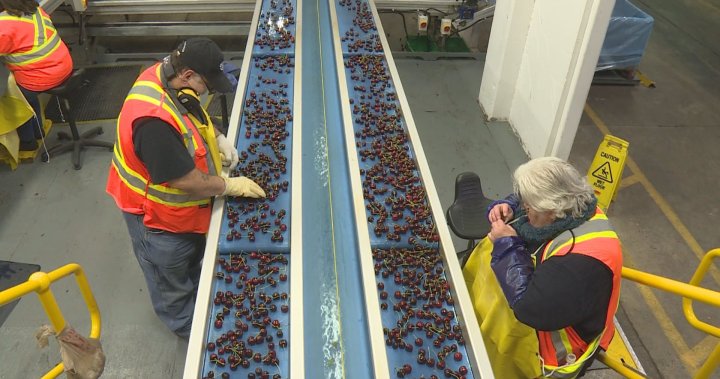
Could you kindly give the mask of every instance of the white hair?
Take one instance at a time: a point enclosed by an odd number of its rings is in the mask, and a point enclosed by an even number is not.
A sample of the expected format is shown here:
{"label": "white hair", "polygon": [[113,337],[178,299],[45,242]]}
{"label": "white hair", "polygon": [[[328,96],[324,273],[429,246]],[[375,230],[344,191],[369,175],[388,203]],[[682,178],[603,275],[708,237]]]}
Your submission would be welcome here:
{"label": "white hair", "polygon": [[554,213],[555,217],[562,218],[569,215],[575,218],[581,217],[586,211],[593,198],[593,190],[585,178],[569,163],[556,157],[544,157],[530,160],[516,169],[513,176],[513,185],[515,193],[520,197],[521,201],[534,210],[542,212],[548,211]]}

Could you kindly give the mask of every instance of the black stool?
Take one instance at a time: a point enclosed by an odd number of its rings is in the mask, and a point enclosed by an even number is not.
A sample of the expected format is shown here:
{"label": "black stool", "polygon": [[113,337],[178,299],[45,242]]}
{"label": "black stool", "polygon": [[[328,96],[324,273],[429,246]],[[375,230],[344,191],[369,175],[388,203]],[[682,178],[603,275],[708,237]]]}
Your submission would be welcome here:
{"label": "black stool", "polygon": [[59,99],[58,103],[63,121],[69,124],[71,135],[64,132],[59,132],[57,137],[61,140],[68,140],[59,143],[49,148],[47,152],[42,154],[42,161],[47,162],[51,154],[55,153],[59,154],[71,150],[73,151],[72,156],[73,165],[76,170],[80,170],[82,167],[80,160],[80,153],[83,148],[87,146],[91,146],[107,148],[112,152],[114,143],[98,140],[91,138],[104,133],[102,127],[95,127],[81,134],[79,134],[70,102],[74,92],[89,83],[83,79],[85,69],[80,69],[73,72],[71,76],[63,84],[44,92],[54,95]]}
{"label": "black stool", "polygon": [[484,238],[490,229],[490,224],[486,216],[486,211],[492,200],[486,198],[483,192],[480,179],[477,174],[470,172],[463,172],[456,177],[455,188],[455,196],[454,201],[447,210],[446,214],[447,222],[450,228],[458,237],[468,240],[468,244],[466,250],[458,252],[458,258],[463,267],[475,245],[475,241]]}

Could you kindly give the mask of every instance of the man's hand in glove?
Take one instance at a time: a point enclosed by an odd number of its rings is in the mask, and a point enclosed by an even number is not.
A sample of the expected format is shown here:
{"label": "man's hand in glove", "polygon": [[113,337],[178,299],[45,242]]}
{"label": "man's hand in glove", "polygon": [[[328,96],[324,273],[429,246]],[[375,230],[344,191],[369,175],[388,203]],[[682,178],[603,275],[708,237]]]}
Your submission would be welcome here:
{"label": "man's hand in glove", "polygon": [[227,139],[223,134],[218,134],[216,138],[223,166],[228,167],[232,170],[238,165],[239,159],[237,150]]}
{"label": "man's hand in glove", "polygon": [[235,177],[229,178],[223,177],[225,184],[225,189],[222,194],[224,196],[228,195],[231,196],[239,196],[255,198],[264,198],[266,195],[262,188],[252,180],[245,177]]}

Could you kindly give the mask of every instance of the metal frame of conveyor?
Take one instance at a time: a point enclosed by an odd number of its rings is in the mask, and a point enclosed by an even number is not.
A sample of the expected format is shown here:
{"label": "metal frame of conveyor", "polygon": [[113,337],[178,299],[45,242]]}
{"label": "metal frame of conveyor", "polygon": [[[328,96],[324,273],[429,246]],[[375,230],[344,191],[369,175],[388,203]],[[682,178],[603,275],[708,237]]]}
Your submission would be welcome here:
{"label": "metal frame of conveyor", "polygon": [[[383,327],[386,316],[381,315],[376,266],[373,261],[373,248],[384,244],[375,235],[371,237],[368,225],[373,225],[369,220],[364,197],[361,174],[365,158],[358,155],[358,144],[362,144],[356,137],[355,121],[357,116],[352,108],[349,79],[346,73],[346,57],[362,54],[362,48],[353,52],[343,50],[342,37],[347,38],[351,32],[339,29],[344,20],[339,20],[338,13],[343,9],[336,0],[328,0],[330,4],[331,21],[334,26],[334,47],[339,78],[343,120],[355,213],[354,217],[360,244],[359,252],[367,312],[366,316],[369,327],[374,370],[376,378],[403,377],[398,366],[397,350],[386,346],[387,342]],[[450,285],[450,292],[453,298],[457,321],[461,326],[465,342],[466,356],[462,360],[469,363],[468,377],[487,379],[494,377],[471,301],[467,290],[445,218],[411,113],[392,55],[384,53],[390,51],[375,4],[367,0],[352,1],[354,10],[359,3],[368,2],[382,48],[382,53],[367,53],[384,58],[400,105],[400,114],[409,140],[412,155],[416,161],[421,180],[424,186],[439,238],[439,250],[444,268],[444,275]],[[419,370],[428,369],[418,364],[408,377],[415,377],[429,372]],[[443,378],[443,371],[435,368],[430,371]],[[359,27],[354,23],[355,33]],[[393,313],[387,309],[384,314]],[[356,98],[353,104],[359,104]]]}
{"label": "metal frame of conveyor", "polygon": [[[115,14],[165,14],[170,9],[188,13],[216,13],[239,12],[252,12],[255,7],[255,1],[248,0],[209,1],[201,0],[89,0],[86,14],[102,14],[106,15]],[[377,9],[413,10],[433,8],[450,10],[458,5],[456,0],[381,0],[375,2]],[[53,2],[59,5],[65,0],[47,0],[47,2]]]}
{"label": "metal frame of conveyor", "polygon": [[[302,222],[301,224],[302,203],[291,199],[302,199],[301,138],[301,93],[302,51],[301,46],[302,24],[302,0],[293,0],[295,4],[295,42],[291,53],[294,57],[294,71],[291,75],[293,96],[291,100],[292,106],[292,129],[290,145],[292,150],[290,159],[289,176],[290,181],[289,238],[286,247],[289,251],[271,253],[287,256],[290,261],[290,267],[288,272],[289,290],[289,315],[286,322],[289,331],[289,345],[285,348],[278,346],[277,351],[286,350],[289,361],[278,364],[278,370],[282,367],[288,371],[280,373],[283,378],[290,377],[290,373],[304,373],[305,359],[303,349],[304,334],[302,327],[290,327],[290,319],[293,325],[303,326]],[[219,281],[216,275],[218,259],[222,256],[221,248],[224,238],[223,231],[226,226],[226,205],[230,203],[224,197],[217,197],[214,203],[193,320],[192,331],[189,342],[183,378],[193,379],[203,377],[203,372],[207,372],[208,356],[207,344],[211,335],[217,334],[212,325],[215,319],[213,297],[215,287]],[[252,64],[255,58],[268,56],[268,52],[256,47],[255,38],[249,38],[247,43],[239,80],[235,95],[227,138],[238,145],[247,143],[250,139],[245,139],[242,130],[246,98],[258,88],[249,89],[252,82],[250,77],[253,72]],[[251,35],[258,36],[258,27],[264,1],[258,1],[254,8],[254,14],[250,28]],[[248,250],[255,250],[254,244],[245,245]],[[273,369],[270,378],[275,374],[274,365],[270,365]],[[282,345],[276,338],[275,345]],[[267,363],[258,366],[268,367]],[[216,378],[222,377],[218,372]],[[274,330],[268,325],[268,330]],[[294,374],[293,377],[303,377]]]}
{"label": "metal frame of conveyor", "polygon": [[43,0],[39,2],[39,4],[48,14],[52,14],[57,8],[65,2],[65,0]]}
{"label": "metal frame of conveyor", "polygon": [[[81,45],[89,37],[129,37],[152,36],[191,36],[200,33],[206,36],[249,36],[250,22],[239,18],[235,20],[212,20],[212,15],[233,14],[247,14],[255,10],[255,0],[206,1],[200,0],[88,0],[72,0],[72,9],[78,13]],[[457,0],[381,0],[376,2],[377,8],[401,12],[409,12],[425,9],[437,9],[453,14],[458,7]],[[157,58],[165,53],[120,53],[104,52],[100,61],[112,62],[120,59]],[[92,16],[131,16],[144,15],[143,20],[117,20],[111,21],[106,17],[94,21]],[[168,14],[169,9],[175,14],[196,15],[187,20],[164,20],[162,16]],[[440,56],[476,57],[465,53],[427,53],[420,55],[425,58]],[[67,0],[43,0],[44,8],[51,12]],[[399,56],[403,56],[404,52],[398,52]],[[409,56],[418,56],[417,52]]]}
{"label": "metal frame of conveyor", "polygon": [[90,0],[88,3],[87,13],[108,15],[115,14],[166,14],[169,10],[180,13],[216,13],[239,12],[253,12],[255,8],[256,2],[251,0],[228,0],[224,1],[188,0]]}

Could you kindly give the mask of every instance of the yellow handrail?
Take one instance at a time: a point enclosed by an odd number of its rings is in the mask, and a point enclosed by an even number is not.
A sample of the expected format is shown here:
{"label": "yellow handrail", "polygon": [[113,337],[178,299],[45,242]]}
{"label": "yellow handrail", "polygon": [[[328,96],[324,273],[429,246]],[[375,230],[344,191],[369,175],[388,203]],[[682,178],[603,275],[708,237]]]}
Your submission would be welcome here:
{"label": "yellow handrail", "polygon": [[[683,298],[683,309],[685,316],[690,324],[694,327],[716,337],[720,337],[720,328],[711,325],[701,321],[697,318],[693,309],[692,304],[693,299],[689,298]],[[699,285],[704,278],[707,272],[712,265],[713,259],[720,256],[720,248],[709,251],[703,258],[689,284],[694,285]],[[709,378],[712,373],[720,363],[720,342],[715,348],[698,372],[695,377],[699,379]]]}
{"label": "yellow handrail", "polygon": [[[710,325],[699,320],[695,315],[692,305],[693,298],[683,297],[683,310],[686,317],[691,325],[698,329],[716,337],[720,337],[720,328]],[[715,249],[710,251],[704,256],[699,265],[689,284],[697,286],[702,281],[711,265],[714,258],[720,256],[720,249]]]}
{"label": "yellow handrail", "polygon": [[[700,330],[716,337],[720,337],[720,328],[705,323],[697,319],[692,307],[692,301],[699,301],[720,308],[720,292],[710,290],[698,286],[710,267],[714,258],[720,256],[720,249],[713,249],[706,254],[701,261],[699,266],[689,283],[682,282],[624,267],[622,271],[622,277],[626,279],[671,293],[683,296],[683,310],[686,318],[691,325]],[[719,343],[693,378],[698,379],[709,378],[720,363],[720,345]],[[603,361],[607,365],[614,369],[611,365]]]}
{"label": "yellow handrail", "polygon": [[697,286],[663,277],[624,267],[622,268],[622,277],[627,279],[675,294],[688,298],[699,301],[718,307],[720,307],[720,293]]}
{"label": "yellow handrail", "polygon": [[[99,338],[101,331],[101,320],[99,310],[82,267],[74,262],[61,267],[48,273],[40,272],[33,273],[26,282],[0,292],[0,306],[15,300],[31,292],[36,292],[50,321],[57,334],[65,328],[66,322],[50,288],[51,284],[71,274],[75,274],[75,278],[90,314],[91,325],[90,338]],[[46,379],[54,378],[63,373],[64,365],[60,363],[41,378]]]}

